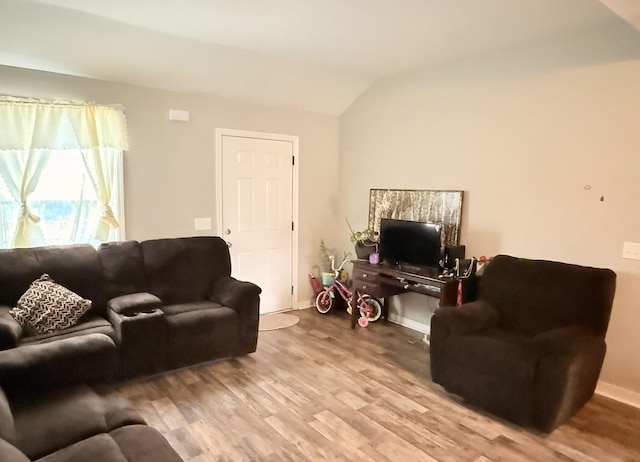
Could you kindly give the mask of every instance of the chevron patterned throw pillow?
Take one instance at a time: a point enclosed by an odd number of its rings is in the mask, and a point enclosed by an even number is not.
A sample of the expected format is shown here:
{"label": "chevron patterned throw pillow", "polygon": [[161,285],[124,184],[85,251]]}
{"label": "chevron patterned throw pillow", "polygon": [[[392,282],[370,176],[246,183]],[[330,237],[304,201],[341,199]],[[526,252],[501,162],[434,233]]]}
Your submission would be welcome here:
{"label": "chevron patterned throw pillow", "polygon": [[31,284],[29,288],[19,299],[16,307],[10,310],[11,315],[23,326],[39,334],[49,333],[70,327],[76,324],[82,315],[86,313],[91,306],[91,301],[83,298],[70,290],[54,282],[48,274],[44,274]]}

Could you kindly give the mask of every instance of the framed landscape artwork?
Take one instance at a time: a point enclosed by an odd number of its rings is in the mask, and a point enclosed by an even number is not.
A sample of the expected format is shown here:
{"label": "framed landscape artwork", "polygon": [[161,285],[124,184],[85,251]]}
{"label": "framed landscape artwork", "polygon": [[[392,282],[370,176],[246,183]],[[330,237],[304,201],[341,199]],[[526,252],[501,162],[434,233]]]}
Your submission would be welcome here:
{"label": "framed landscape artwork", "polygon": [[441,240],[442,248],[446,245],[458,245],[460,240],[460,232],[463,196],[463,191],[423,190],[383,189],[370,189],[368,227],[379,233],[381,218],[389,218],[442,224],[442,235]]}

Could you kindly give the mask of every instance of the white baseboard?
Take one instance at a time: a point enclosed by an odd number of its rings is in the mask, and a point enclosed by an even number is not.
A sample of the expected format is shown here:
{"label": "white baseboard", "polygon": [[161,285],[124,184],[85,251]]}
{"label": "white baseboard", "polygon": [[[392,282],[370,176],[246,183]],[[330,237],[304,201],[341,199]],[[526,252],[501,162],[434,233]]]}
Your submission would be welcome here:
{"label": "white baseboard", "polygon": [[626,404],[640,409],[640,393],[605,382],[599,381],[596,388],[596,393],[600,395]]}
{"label": "white baseboard", "polygon": [[401,316],[393,313],[389,313],[389,321],[400,325],[417,331],[428,335],[430,332],[430,325],[415,321]]}

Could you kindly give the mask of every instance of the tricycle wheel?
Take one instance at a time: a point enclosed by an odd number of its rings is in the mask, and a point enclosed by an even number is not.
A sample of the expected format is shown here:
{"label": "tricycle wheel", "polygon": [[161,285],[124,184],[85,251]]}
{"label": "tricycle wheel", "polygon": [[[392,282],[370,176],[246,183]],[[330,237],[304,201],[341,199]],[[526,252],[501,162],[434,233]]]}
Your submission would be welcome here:
{"label": "tricycle wheel", "polygon": [[319,313],[324,314],[328,313],[332,307],[333,303],[333,298],[332,298],[329,290],[323,290],[318,294],[316,298],[315,303],[316,308]]}

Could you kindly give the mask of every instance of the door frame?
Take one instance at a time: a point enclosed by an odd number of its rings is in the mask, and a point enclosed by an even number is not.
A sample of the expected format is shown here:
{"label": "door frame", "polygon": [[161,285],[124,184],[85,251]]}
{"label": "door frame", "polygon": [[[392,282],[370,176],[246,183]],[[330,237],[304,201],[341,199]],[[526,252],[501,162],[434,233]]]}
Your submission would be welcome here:
{"label": "door frame", "polygon": [[299,196],[299,166],[300,162],[299,149],[299,137],[297,136],[223,128],[215,128],[215,204],[216,210],[215,214],[217,234],[224,238],[222,226],[223,216],[223,209],[222,140],[223,136],[228,136],[290,142],[292,143],[294,162],[292,173],[292,218],[293,224],[291,259],[291,282],[292,290],[290,303],[292,309],[297,309],[298,291],[298,244],[299,222],[298,218]]}

